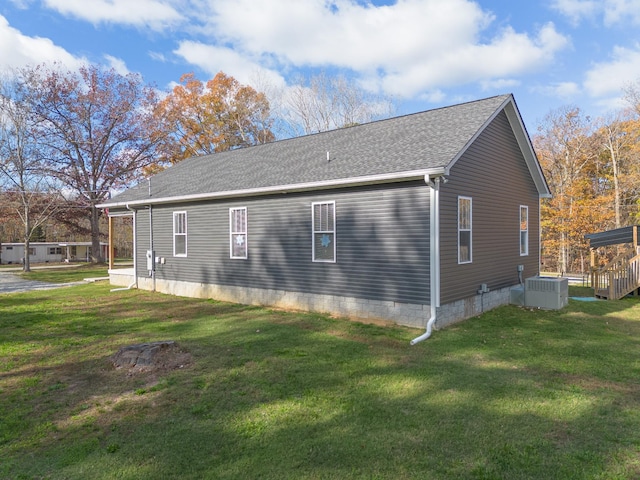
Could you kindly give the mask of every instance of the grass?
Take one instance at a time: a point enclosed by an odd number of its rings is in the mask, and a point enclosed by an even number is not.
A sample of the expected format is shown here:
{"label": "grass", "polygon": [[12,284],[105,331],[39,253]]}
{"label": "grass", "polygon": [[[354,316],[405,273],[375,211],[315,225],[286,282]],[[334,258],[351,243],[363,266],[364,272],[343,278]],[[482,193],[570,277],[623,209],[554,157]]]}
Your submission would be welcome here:
{"label": "grass", "polygon": [[46,268],[40,269],[37,265],[33,267],[32,271],[27,273],[17,272],[18,274],[27,279],[55,283],[66,283],[80,281],[86,278],[95,278],[108,277],[108,266],[104,264],[97,265],[88,263],[86,264],[73,264],[69,266],[58,268]]}
{"label": "grass", "polygon": [[[202,479],[388,479],[617,479],[640,478],[640,304],[636,298],[610,302],[572,302],[562,311],[532,311],[508,305],[434,334],[432,338],[411,348],[409,341],[421,332],[407,328],[370,325],[310,314],[292,313],[136,291],[110,292],[106,283],[0,296],[0,478],[23,479]],[[172,371],[132,375],[112,367],[109,358],[123,345],[173,338],[192,355],[193,363]]]}

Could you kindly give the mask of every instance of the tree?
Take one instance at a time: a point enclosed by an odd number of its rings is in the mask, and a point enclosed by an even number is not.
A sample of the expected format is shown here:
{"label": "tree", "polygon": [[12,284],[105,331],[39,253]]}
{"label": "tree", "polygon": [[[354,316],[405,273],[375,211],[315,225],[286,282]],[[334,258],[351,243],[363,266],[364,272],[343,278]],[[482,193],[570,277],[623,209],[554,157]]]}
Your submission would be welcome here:
{"label": "tree", "polygon": [[328,76],[323,73],[310,77],[299,77],[296,83],[285,92],[280,94],[282,98],[281,115],[285,118],[285,122],[289,127],[291,136],[316,133],[372,121],[377,118],[382,118],[390,116],[393,110],[392,102],[387,98],[367,92],[341,75],[335,76]]}
{"label": "tree", "polygon": [[634,146],[637,150],[637,123],[624,111],[619,111],[615,115],[601,120],[601,125],[595,135],[596,141],[601,144],[603,158],[606,166],[612,187],[615,224],[615,228],[619,228],[628,223],[629,215],[635,213],[629,210],[634,207],[638,199],[640,175],[637,159],[634,153]]}
{"label": "tree", "polygon": [[24,245],[23,271],[30,272],[30,242],[42,231],[42,227],[49,217],[54,214],[60,205],[60,197],[55,190],[52,180],[45,172],[42,148],[42,130],[38,120],[33,116],[28,104],[25,100],[25,91],[20,83],[8,77],[0,85],[0,185],[4,186],[3,204],[5,208],[11,209],[20,220],[23,226],[22,240]]}
{"label": "tree", "polygon": [[602,172],[597,163],[599,148],[593,141],[590,119],[584,116],[578,107],[564,107],[548,113],[533,140],[542,167],[554,197],[542,203],[543,250],[548,256],[550,251],[555,253],[555,267],[561,272],[566,272],[573,267],[573,260],[582,256],[586,246],[584,234],[596,224],[601,225],[606,212],[601,189]]}
{"label": "tree", "polygon": [[143,169],[157,160],[159,144],[167,134],[155,111],[158,101],[156,90],[151,86],[145,85],[138,74],[120,75],[114,69],[107,70],[97,66],[86,66],[75,72],[42,65],[34,68],[28,67],[21,71],[20,80],[28,91],[29,106],[40,123],[42,134],[40,138],[46,158],[48,172],[60,182],[84,207],[90,224],[93,262],[104,262],[100,245],[100,210],[95,206],[108,198],[111,190],[123,188],[141,176]]}
{"label": "tree", "polygon": [[[165,141],[165,156],[172,164],[191,156],[206,155],[242,147],[270,142],[275,138],[271,130],[270,105],[265,95],[219,71],[216,76],[205,84],[190,73],[182,76],[179,83],[161,103],[156,114],[169,124],[168,128],[172,133]],[[157,170],[163,165],[156,165]]]}

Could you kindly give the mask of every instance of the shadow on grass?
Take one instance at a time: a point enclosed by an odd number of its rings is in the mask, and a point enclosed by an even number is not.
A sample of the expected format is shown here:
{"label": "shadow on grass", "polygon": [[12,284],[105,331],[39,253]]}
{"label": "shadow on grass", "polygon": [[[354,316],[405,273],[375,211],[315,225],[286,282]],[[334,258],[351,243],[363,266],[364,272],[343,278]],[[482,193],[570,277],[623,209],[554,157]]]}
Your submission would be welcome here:
{"label": "shadow on grass", "polygon": [[[640,433],[637,349],[640,338],[640,315],[637,302],[625,301],[594,306],[573,302],[561,312],[532,311],[506,306],[436,334],[425,343],[410,347],[415,330],[352,323],[314,315],[301,315],[199,300],[188,300],[135,291],[108,295],[102,288],[84,287],[71,290],[76,299],[53,293],[37,296],[47,308],[33,306],[31,316],[16,322],[6,308],[0,311],[0,328],[10,336],[0,356],[15,363],[13,368],[0,370],[0,405],[7,414],[0,440],[0,454],[7,459],[0,476],[63,478],[308,478],[628,478],[639,474],[637,461]],[[108,357],[124,344],[172,338],[193,354],[194,365],[159,376],[130,375],[109,368]]]}

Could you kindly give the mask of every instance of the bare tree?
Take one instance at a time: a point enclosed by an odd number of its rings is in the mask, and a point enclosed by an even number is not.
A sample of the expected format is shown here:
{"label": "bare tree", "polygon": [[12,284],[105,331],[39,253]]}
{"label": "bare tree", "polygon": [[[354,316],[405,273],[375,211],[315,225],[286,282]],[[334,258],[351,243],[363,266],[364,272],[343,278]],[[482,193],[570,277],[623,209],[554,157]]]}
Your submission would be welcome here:
{"label": "bare tree", "polygon": [[371,93],[362,88],[342,75],[330,76],[324,73],[309,77],[299,77],[294,85],[275,93],[275,89],[271,89],[271,95],[270,100],[275,110],[279,110],[278,115],[285,121],[279,122],[285,126],[285,136],[296,136],[315,133],[354,125],[369,122],[376,119],[390,117],[394,110],[394,106],[391,99]]}
{"label": "bare tree", "polygon": [[602,145],[604,159],[607,163],[613,189],[613,198],[615,218],[615,227],[620,228],[629,220],[623,214],[622,210],[629,203],[634,204],[637,200],[637,195],[639,191],[638,182],[640,175],[636,154],[637,156],[638,128],[637,121],[633,121],[628,111],[619,111],[614,114],[600,120],[601,125],[595,135],[596,140]]}
{"label": "bare tree", "polygon": [[112,70],[106,70],[96,66],[86,66],[75,72],[40,65],[34,68],[26,68],[21,71],[20,80],[28,91],[29,106],[40,122],[43,135],[40,139],[46,156],[49,172],[85,205],[91,231],[92,250],[91,261],[104,262],[100,241],[100,210],[95,206],[108,198],[111,190],[125,187],[142,176],[142,169],[157,160],[157,146],[167,134],[154,112],[158,102],[156,89],[144,84],[140,76],[132,74],[124,76]]}
{"label": "bare tree", "polygon": [[640,118],[640,79],[627,85],[623,90],[624,98],[630,108],[634,111],[636,118]]}
{"label": "bare tree", "polygon": [[42,133],[39,123],[33,116],[29,107],[24,98],[25,93],[20,84],[9,78],[0,81],[0,184],[5,190],[3,197],[4,206],[14,210],[23,225],[23,236],[24,248],[23,271],[30,272],[30,241],[35,231],[39,230],[49,217],[55,213],[60,206],[60,197],[54,186],[51,177],[45,172],[41,146],[42,142]]}

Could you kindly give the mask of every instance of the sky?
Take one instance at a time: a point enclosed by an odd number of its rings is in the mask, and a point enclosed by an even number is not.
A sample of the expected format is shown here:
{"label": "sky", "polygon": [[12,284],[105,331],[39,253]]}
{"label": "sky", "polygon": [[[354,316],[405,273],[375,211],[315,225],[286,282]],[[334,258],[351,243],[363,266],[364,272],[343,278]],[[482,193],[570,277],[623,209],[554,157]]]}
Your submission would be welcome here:
{"label": "sky", "polygon": [[342,74],[370,92],[394,98],[398,114],[406,114],[512,92],[528,130],[532,135],[547,113],[567,105],[580,107],[586,115],[597,117],[622,107],[623,89],[633,82],[640,82],[640,0],[165,0],[0,0],[0,70],[55,61],[73,70],[88,62],[115,68],[120,73],[137,73],[163,91],[173,87],[182,74],[191,72],[205,82],[221,70],[242,83],[260,87],[266,85],[286,89],[299,75]]}

